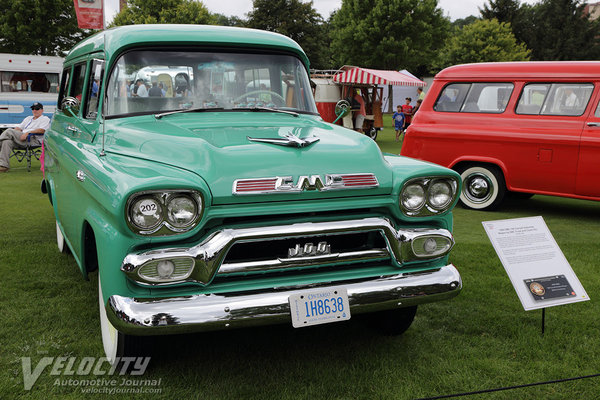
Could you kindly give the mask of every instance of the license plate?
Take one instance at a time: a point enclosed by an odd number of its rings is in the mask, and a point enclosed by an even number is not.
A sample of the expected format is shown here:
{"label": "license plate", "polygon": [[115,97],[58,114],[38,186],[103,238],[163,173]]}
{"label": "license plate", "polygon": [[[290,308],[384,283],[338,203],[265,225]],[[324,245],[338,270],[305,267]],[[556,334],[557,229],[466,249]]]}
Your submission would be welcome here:
{"label": "license plate", "polygon": [[328,288],[328,289],[309,291],[289,296],[289,301],[293,327],[297,328],[302,327],[341,321],[350,319],[350,310],[346,288]]}

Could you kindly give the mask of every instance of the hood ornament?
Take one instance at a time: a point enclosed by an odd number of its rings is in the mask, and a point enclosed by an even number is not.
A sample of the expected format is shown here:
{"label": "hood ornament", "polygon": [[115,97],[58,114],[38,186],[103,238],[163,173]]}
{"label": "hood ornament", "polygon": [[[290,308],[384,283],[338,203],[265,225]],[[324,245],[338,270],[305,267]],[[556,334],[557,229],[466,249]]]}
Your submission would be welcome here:
{"label": "hood ornament", "polygon": [[289,133],[282,138],[253,138],[248,136],[247,139],[254,142],[267,143],[275,144],[281,146],[301,148],[306,147],[320,140],[321,139],[313,135],[305,138],[300,138],[290,133]]}

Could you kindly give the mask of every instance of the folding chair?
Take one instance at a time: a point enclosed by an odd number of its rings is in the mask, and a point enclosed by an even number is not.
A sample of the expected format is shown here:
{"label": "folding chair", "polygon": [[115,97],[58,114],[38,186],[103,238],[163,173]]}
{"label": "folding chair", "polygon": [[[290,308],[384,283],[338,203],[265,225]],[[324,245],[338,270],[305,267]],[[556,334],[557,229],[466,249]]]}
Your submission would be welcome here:
{"label": "folding chair", "polygon": [[29,173],[31,169],[31,161],[34,156],[39,161],[42,153],[41,144],[37,144],[37,142],[32,142],[32,136],[43,136],[45,133],[30,133],[27,137],[27,145],[23,148],[19,148],[13,147],[12,153],[10,157],[14,157],[19,162],[23,161],[24,158],[27,162],[27,167]]}

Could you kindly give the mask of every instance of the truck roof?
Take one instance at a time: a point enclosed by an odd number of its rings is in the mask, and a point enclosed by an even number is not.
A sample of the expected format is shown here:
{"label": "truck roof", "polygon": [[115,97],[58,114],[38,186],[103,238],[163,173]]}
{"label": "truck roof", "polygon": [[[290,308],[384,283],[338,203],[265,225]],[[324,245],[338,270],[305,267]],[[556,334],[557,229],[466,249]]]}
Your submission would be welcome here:
{"label": "truck roof", "polygon": [[105,51],[109,57],[129,48],[144,46],[154,46],[165,44],[220,46],[235,48],[246,48],[250,47],[267,49],[292,51],[299,56],[308,69],[309,62],[307,57],[299,45],[291,39],[281,34],[254,29],[208,25],[162,24],[146,24],[144,25],[131,25],[112,28],[98,33],[84,40],[76,45],[67,56],[66,61],[68,62],[83,55],[96,52]]}

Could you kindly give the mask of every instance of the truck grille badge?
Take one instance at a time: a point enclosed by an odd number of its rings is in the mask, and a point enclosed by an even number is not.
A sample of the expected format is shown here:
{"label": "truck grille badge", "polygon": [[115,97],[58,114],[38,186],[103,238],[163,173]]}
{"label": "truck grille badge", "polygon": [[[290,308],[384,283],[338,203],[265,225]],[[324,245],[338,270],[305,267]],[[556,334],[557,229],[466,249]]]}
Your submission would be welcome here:
{"label": "truck grille badge", "polygon": [[379,185],[376,175],[369,173],[356,173],[354,174],[326,174],[324,180],[320,175],[300,176],[295,184],[293,176],[244,179],[239,179],[234,181],[232,193],[236,195],[265,194],[270,193],[297,193],[307,191],[320,191],[350,189],[362,189],[377,188]]}
{"label": "truck grille badge", "polygon": [[317,244],[317,247],[312,243],[307,243],[303,246],[297,243],[295,247],[289,248],[288,253],[288,258],[301,257],[314,256],[331,254],[331,246],[327,242],[323,241]]}

